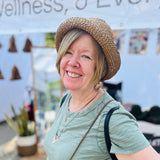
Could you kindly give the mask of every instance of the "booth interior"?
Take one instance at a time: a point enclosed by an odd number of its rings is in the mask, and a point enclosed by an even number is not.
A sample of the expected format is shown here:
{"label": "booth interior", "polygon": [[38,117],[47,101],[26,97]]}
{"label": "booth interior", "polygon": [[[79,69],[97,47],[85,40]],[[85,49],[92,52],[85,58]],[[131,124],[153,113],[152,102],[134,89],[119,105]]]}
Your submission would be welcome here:
{"label": "booth interior", "polygon": [[[0,93],[1,98],[0,103],[1,110],[0,115],[0,120],[1,122],[5,121],[5,113],[9,114],[12,118],[13,116],[10,106],[13,105],[17,113],[21,111],[18,109],[25,105],[32,121],[34,114],[37,127],[39,151],[43,150],[43,139],[46,133],[53,123],[59,108],[58,106],[60,98],[66,90],[61,83],[55,64],[57,55],[55,47],[46,47],[46,33],[32,33],[30,34],[2,35],[0,41],[1,45],[0,52]],[[114,31],[115,39],[121,55],[122,63],[121,69],[115,77],[103,83],[103,88],[111,94],[114,98],[122,103],[126,109],[130,111],[133,105],[139,105],[142,110],[143,111],[147,110],[153,106],[160,104],[160,85],[159,81],[160,69],[159,65],[160,57],[160,52],[159,48],[160,44],[160,30],[155,29],[153,30],[132,30]],[[143,36],[143,45],[140,50],[138,50],[139,44],[136,39],[138,39],[139,35]],[[26,51],[24,49],[28,40],[29,40],[32,45],[30,50]],[[156,44],[155,39],[157,39]]]}

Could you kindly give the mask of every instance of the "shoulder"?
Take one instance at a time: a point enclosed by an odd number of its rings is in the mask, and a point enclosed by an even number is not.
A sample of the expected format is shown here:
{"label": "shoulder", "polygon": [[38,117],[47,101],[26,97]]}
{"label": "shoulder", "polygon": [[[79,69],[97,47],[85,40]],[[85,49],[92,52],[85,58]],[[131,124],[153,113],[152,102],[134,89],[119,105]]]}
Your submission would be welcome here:
{"label": "shoulder", "polygon": [[101,114],[98,129],[99,131],[104,132],[104,124],[106,116],[110,109],[111,109],[118,106],[120,108],[116,110],[115,110],[111,116],[109,123],[109,133],[112,145],[111,150],[112,153],[117,153],[128,154],[136,152],[144,148],[149,144],[140,130],[137,124],[137,122],[134,116],[129,112],[118,102],[114,100],[107,105]]}
{"label": "shoulder", "polygon": [[119,107],[119,109],[115,110],[112,115],[111,119],[116,123],[116,121],[114,120],[119,119],[133,119],[134,121],[136,120],[134,116],[124,108],[124,106],[119,102],[115,100],[106,92],[101,99],[101,103],[102,103],[101,105],[103,106],[108,102],[111,100],[112,100],[111,102],[107,104],[107,105],[104,109],[101,115],[101,119],[104,120],[107,114],[111,109],[115,107]]}

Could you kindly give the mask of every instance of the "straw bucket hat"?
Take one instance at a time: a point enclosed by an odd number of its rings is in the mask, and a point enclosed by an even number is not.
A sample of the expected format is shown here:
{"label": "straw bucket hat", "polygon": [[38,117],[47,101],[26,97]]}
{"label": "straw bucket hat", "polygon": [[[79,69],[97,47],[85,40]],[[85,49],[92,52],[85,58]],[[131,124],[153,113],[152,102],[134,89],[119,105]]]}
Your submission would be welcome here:
{"label": "straw bucket hat", "polygon": [[121,62],[120,57],[120,55],[114,42],[113,35],[112,31],[109,25],[103,20],[99,18],[87,18],[77,17],[73,17],[66,20],[62,23],[60,25],[57,30],[55,40],[57,53],[61,42],[63,38],[67,32],[74,28],[78,28],[83,30],[87,32],[96,40],[103,50],[104,53],[106,58],[107,64],[107,71],[106,76],[102,79],[105,80],[112,78],[115,74],[116,74],[120,67]]}

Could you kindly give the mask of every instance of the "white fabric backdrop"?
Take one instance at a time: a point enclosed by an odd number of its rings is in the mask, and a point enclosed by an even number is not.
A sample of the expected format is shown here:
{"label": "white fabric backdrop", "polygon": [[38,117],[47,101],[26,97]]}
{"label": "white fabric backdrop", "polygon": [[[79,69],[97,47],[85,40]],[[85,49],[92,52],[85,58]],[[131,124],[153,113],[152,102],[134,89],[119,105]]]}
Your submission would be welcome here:
{"label": "white fabric backdrop", "polygon": [[150,28],[155,28],[160,27],[160,0],[156,0],[152,1],[148,0],[108,0],[110,1],[104,0],[63,0],[65,1],[59,0],[0,0],[0,34],[12,33],[41,32],[55,32],[60,23],[65,19],[69,17],[75,16],[92,17],[98,17],[103,18],[106,22],[110,24],[112,29]]}
{"label": "white fabric backdrop", "polygon": [[122,82],[122,97],[123,103],[129,103],[138,104],[142,106],[140,107],[147,108],[151,106],[156,105],[160,106],[160,54],[157,54],[156,52],[158,37],[158,30],[156,29],[152,29],[150,30],[149,31],[149,35],[147,49],[146,54],[130,54],[129,51],[129,44],[130,40],[131,30],[126,30],[125,32],[123,49],[121,53],[121,67],[118,73],[111,79],[107,82],[114,83]]}
{"label": "white fabric backdrop", "polygon": [[[2,121],[6,118],[4,118],[4,113],[7,112],[12,117],[12,113],[10,107],[11,103],[15,108],[17,112],[19,112],[19,108],[21,108],[27,99],[27,88],[32,87],[33,87],[32,76],[31,55],[30,51],[29,53],[23,52],[23,46],[24,48],[26,38],[30,39],[32,43],[32,45],[44,46],[45,42],[45,38],[44,34],[38,33],[34,33],[32,34],[20,34],[14,35],[17,49],[18,51],[19,52],[15,53],[8,52],[9,44],[9,40],[11,36],[12,35],[1,35],[0,37],[0,41],[2,45],[2,48],[0,48],[0,68],[2,73],[4,77],[4,79],[0,79],[0,121]],[[12,70],[12,69],[14,65],[16,65],[22,78],[23,79],[12,81],[10,81]]]}

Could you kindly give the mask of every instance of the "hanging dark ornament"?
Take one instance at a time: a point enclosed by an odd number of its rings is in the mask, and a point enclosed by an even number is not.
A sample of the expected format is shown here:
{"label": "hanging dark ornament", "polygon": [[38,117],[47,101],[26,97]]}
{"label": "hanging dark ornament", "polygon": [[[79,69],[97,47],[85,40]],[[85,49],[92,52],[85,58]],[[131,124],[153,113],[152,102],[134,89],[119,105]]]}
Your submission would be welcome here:
{"label": "hanging dark ornament", "polygon": [[12,35],[10,39],[10,45],[8,51],[11,52],[17,52],[17,50],[14,36]]}
{"label": "hanging dark ornament", "polygon": [[31,52],[32,44],[31,40],[28,38],[27,38],[25,42],[25,45],[23,49],[24,52]]}
{"label": "hanging dark ornament", "polygon": [[4,77],[0,69],[0,79],[4,79]]}
{"label": "hanging dark ornament", "polygon": [[10,79],[11,80],[17,80],[21,79],[21,77],[18,69],[15,64],[12,69],[12,75]]}

